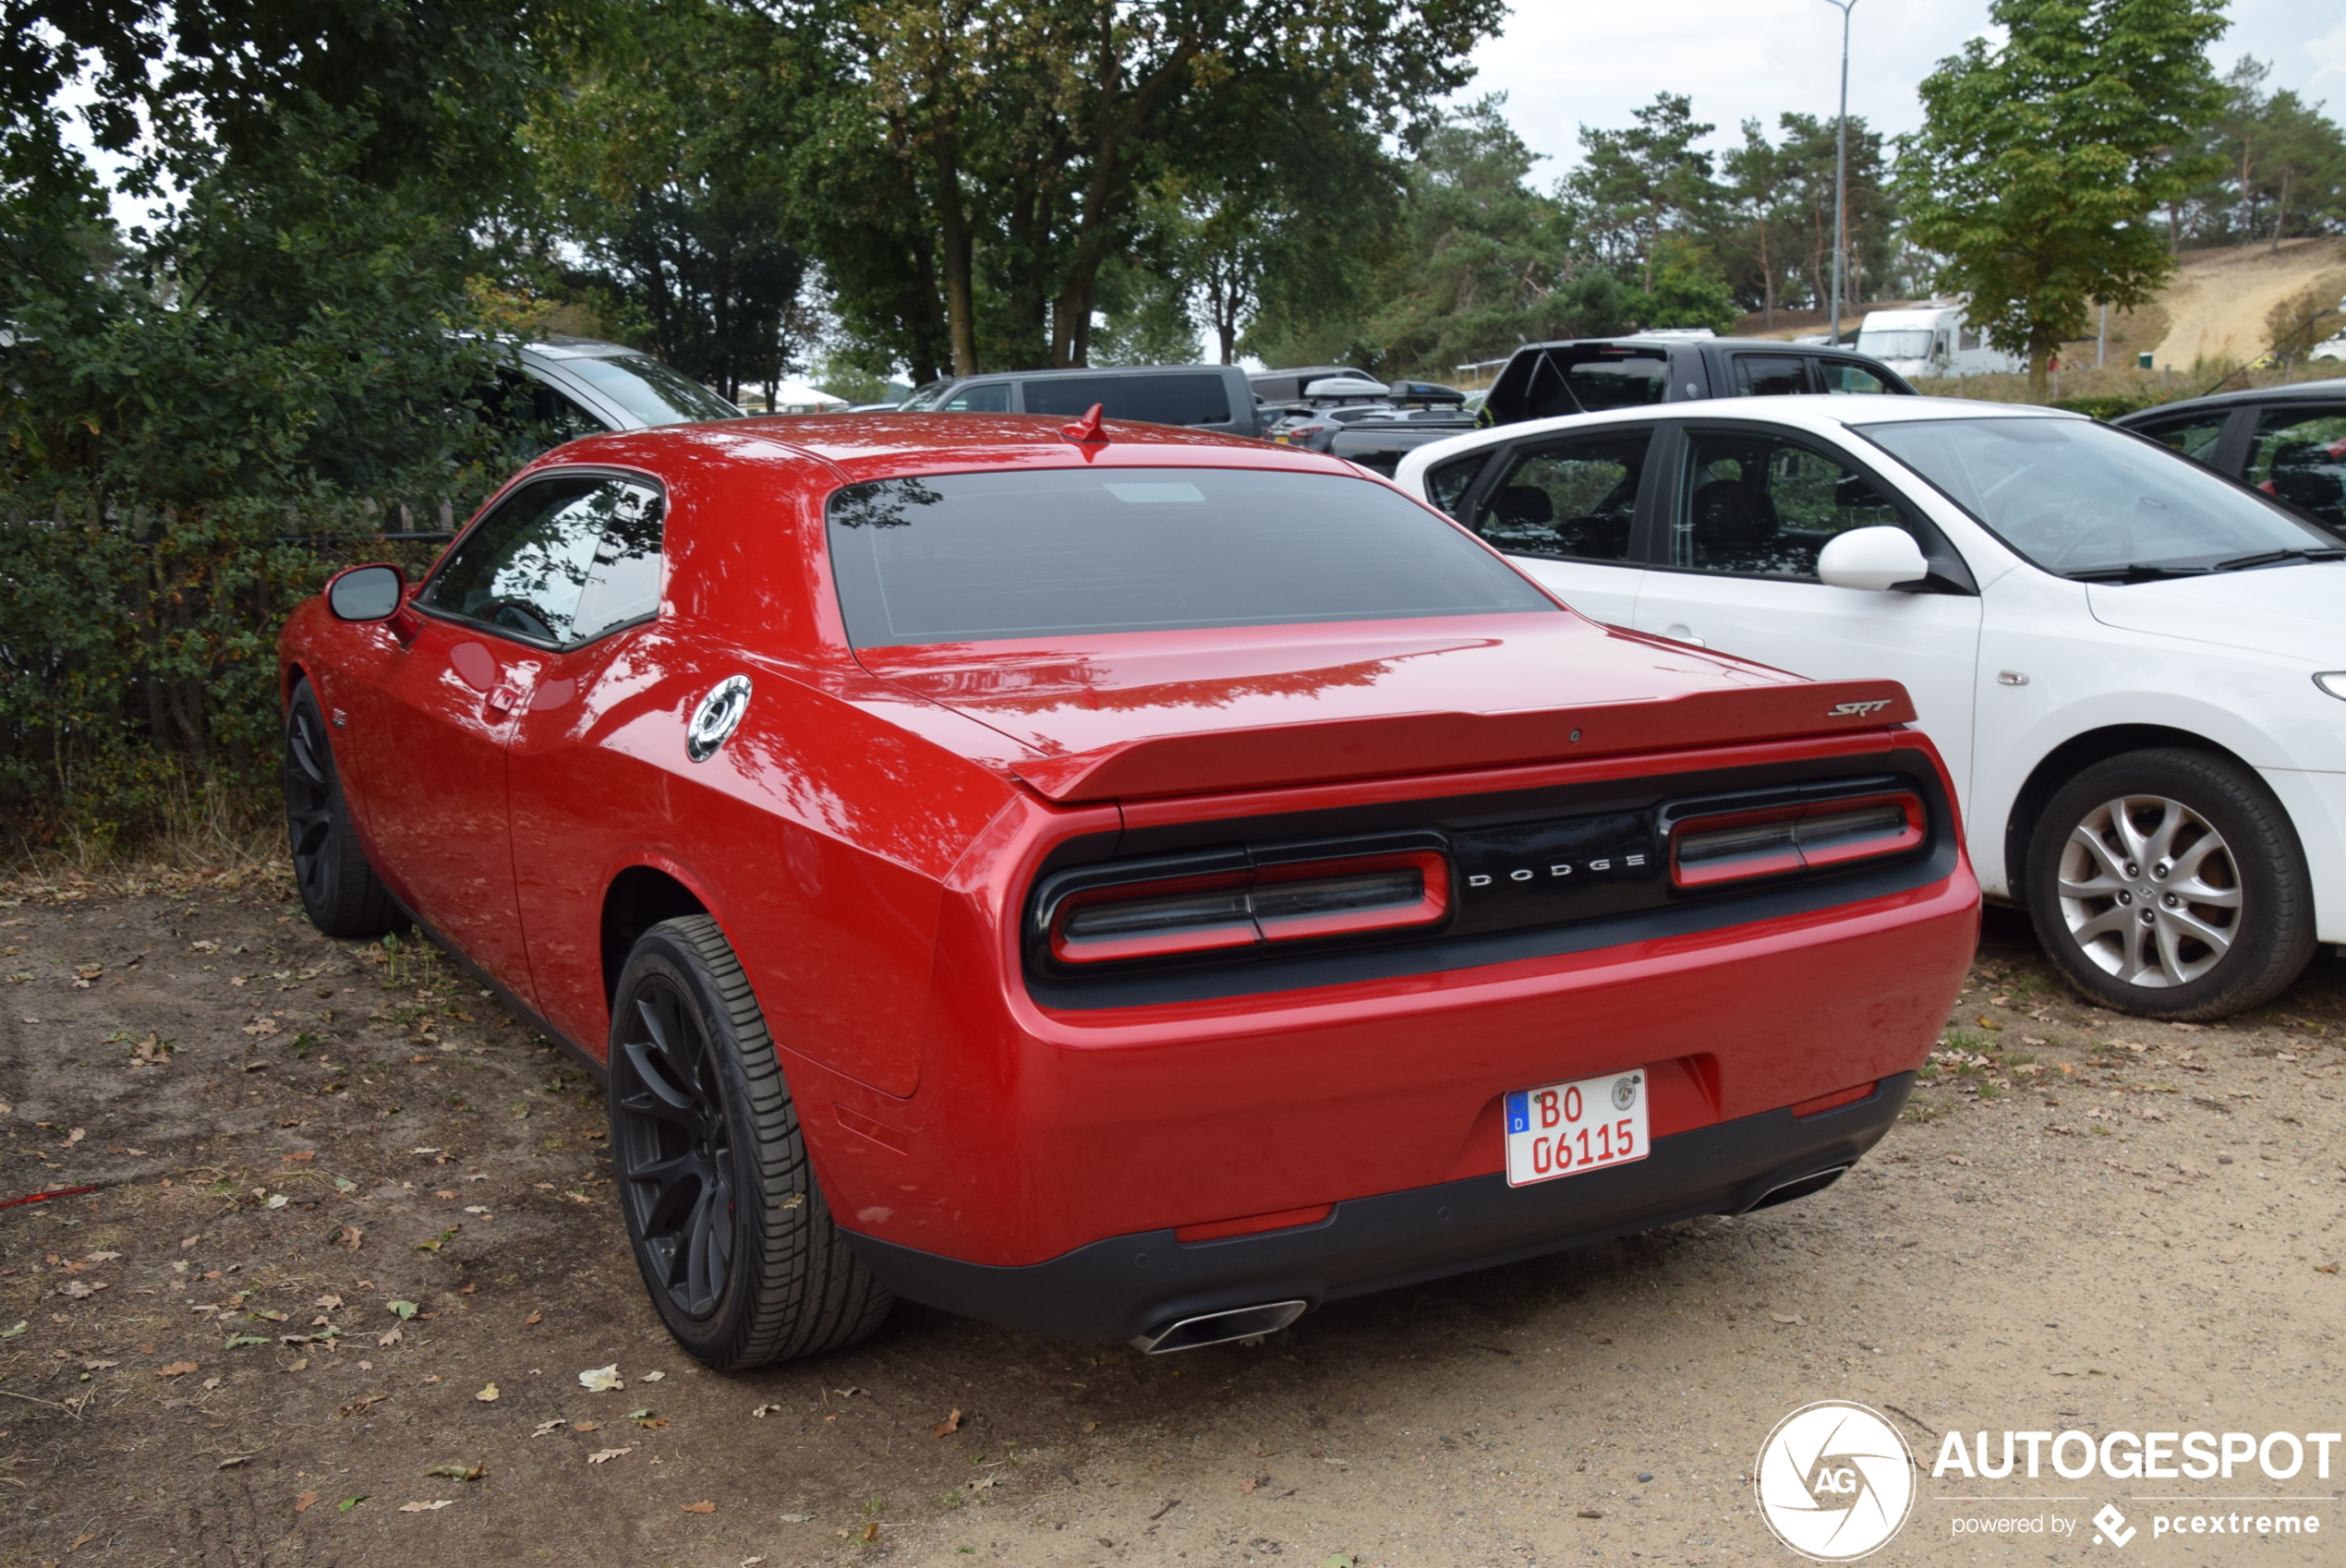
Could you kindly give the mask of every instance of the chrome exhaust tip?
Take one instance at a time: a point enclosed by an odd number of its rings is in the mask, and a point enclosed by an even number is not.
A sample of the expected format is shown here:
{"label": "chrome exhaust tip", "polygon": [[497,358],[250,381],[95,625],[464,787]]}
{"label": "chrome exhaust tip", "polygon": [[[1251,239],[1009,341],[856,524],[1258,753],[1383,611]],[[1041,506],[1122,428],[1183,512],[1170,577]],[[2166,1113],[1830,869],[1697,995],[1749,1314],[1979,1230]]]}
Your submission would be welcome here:
{"label": "chrome exhaust tip", "polygon": [[1779,1184],[1768,1189],[1740,1212],[1748,1212],[1807,1197],[1830,1187],[1851,1168],[1851,1164],[1844,1163]]}
{"label": "chrome exhaust tip", "polygon": [[1145,1354],[1160,1355],[1236,1341],[1255,1340],[1290,1325],[1309,1309],[1309,1303],[1299,1298],[1227,1309],[1179,1319],[1135,1337],[1128,1343]]}

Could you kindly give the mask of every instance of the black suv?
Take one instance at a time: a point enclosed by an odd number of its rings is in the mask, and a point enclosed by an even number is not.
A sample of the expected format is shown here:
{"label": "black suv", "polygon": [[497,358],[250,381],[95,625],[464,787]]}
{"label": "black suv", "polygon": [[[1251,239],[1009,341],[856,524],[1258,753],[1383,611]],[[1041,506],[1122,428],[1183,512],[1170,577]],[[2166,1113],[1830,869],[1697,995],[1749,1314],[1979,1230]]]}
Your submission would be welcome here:
{"label": "black suv", "polygon": [[1106,418],[1190,428],[1250,437],[1262,435],[1255,397],[1244,372],[1234,367],[1191,365],[1001,372],[938,380],[917,389],[897,407],[900,412],[1049,414],[1078,417],[1098,404]]}
{"label": "black suv", "polygon": [[2138,432],[2291,505],[2326,528],[2346,534],[2346,380],[2330,380],[2189,399],[2122,416],[2112,423]]}
{"label": "black suv", "polygon": [[1820,393],[1914,393],[1914,388],[1878,360],[1840,348],[1763,340],[1658,332],[1602,339],[1571,340],[1524,345],[1515,351],[1492,386],[1484,406],[1484,424],[1502,424],[1634,405],[1720,397]]}

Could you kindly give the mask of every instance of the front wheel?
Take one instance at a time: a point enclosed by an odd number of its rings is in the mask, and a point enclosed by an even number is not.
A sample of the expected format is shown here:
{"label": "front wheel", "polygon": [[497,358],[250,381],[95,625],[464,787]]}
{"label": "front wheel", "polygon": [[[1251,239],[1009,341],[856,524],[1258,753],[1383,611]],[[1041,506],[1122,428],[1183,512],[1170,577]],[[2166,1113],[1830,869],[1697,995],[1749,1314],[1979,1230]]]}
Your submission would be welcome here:
{"label": "front wheel", "polygon": [[729,1371],[842,1347],[877,1331],[893,1301],[848,1248],[808,1164],[795,1108],[767,1028],[735,955],[713,919],[695,915],[661,922],[641,936],[628,958],[617,987],[610,1043],[608,1092],[618,1193],[633,1249],[657,1311],[682,1348],[707,1365]]}
{"label": "front wheel", "polygon": [[2216,756],[2178,748],[2125,754],[2090,766],[2053,797],[2036,826],[2026,862],[2028,908],[2044,949],[2083,992],[2107,1007],[2152,1018],[2190,1019],[2225,1017],[2270,1000],[2302,974],[2316,948],[2310,879],[2295,833],[2279,802],[2253,772]]}
{"label": "front wheel", "polygon": [[284,730],[282,782],[286,815],[288,848],[305,912],[322,935],[342,939],[371,938],[405,927],[406,920],[374,873],[357,838],[318,699],[307,678],[296,681],[288,704]]}

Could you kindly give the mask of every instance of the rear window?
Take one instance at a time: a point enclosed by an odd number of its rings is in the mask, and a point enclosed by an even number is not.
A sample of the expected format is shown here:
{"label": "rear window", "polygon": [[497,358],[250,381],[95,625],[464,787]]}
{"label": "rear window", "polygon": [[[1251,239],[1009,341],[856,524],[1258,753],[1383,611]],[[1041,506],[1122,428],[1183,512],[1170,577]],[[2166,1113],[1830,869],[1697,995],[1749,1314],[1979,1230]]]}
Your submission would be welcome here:
{"label": "rear window", "polygon": [[1503,419],[1540,418],[1663,402],[1667,395],[1668,355],[1663,349],[1593,346],[1542,353],[1520,394],[1522,407],[1500,411]]}
{"label": "rear window", "polygon": [[642,355],[603,356],[582,356],[560,360],[561,368],[584,380],[618,403],[646,425],[654,427],[683,422],[739,418],[742,411],[696,381],[668,366]]}
{"label": "rear window", "polygon": [[1477,543],[1404,497],[1367,480],[1333,476],[1245,470],[1125,468],[929,476],[849,486],[830,497],[828,535],[850,642],[864,648],[1065,634],[1557,610],[1553,601]]}
{"label": "rear window", "polygon": [[1232,420],[1227,379],[1212,373],[1179,373],[1175,374],[1082,377],[1027,380],[1023,386],[1024,410],[1032,414],[1082,416],[1097,403],[1107,418],[1184,427],[1227,424]]}

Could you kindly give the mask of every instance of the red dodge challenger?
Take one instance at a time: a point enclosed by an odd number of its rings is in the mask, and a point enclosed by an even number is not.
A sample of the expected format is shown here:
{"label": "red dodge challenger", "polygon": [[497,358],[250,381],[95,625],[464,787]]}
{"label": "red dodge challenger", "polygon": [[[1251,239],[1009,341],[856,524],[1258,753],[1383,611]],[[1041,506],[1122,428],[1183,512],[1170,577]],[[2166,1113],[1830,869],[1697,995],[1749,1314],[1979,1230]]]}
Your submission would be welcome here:
{"label": "red dodge challenger", "polygon": [[1893,1122],[1973,952],[1978,903],[1946,773],[1894,681],[1820,682],[1583,620],[1449,520],[1339,459],[1095,416],[1074,426],[1034,416],[860,416],[717,424],[598,436],[553,451],[506,486],[415,586],[388,565],[352,568],[293,614],[281,637],[289,830],[305,908],[324,933],[358,938],[414,921],[607,1079],[617,1196],[650,1297],[682,1346],[719,1369],[828,1350],[874,1332],[896,1295],[1046,1335],[1122,1338],[1155,1352],[1265,1334],[1322,1302],[1813,1193],[1844,1172]]}

